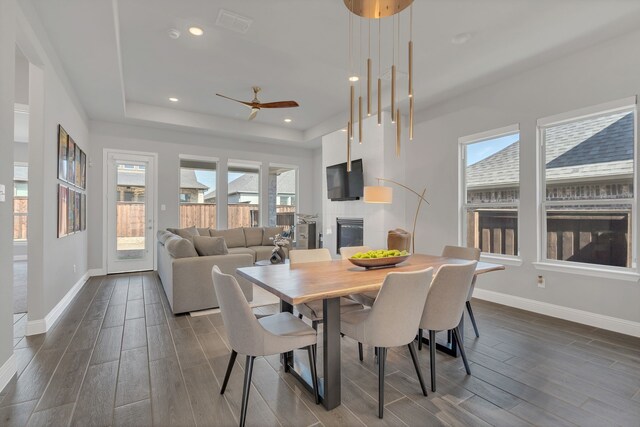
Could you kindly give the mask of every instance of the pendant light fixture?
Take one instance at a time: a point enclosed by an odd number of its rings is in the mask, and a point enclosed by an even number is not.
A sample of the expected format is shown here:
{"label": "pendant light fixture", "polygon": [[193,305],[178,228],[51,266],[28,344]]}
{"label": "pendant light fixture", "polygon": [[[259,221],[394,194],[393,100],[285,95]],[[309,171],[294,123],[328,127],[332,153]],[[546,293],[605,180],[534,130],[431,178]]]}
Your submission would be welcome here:
{"label": "pendant light fixture", "polygon": [[[413,86],[413,33],[412,29],[413,19],[413,0],[343,0],[349,12],[349,76],[350,86],[348,136],[347,141],[348,163],[350,163],[351,151],[351,142],[354,137],[354,113],[356,97],[354,82],[362,78],[362,65],[366,65],[366,113],[367,117],[372,115],[372,71],[373,61],[371,57],[371,20],[378,20],[378,59],[377,104],[377,124],[382,125],[382,54],[381,50],[382,30],[382,20],[391,16],[392,38],[390,73],[390,104],[391,122],[396,125],[396,154],[399,158],[401,151],[401,112],[398,102],[402,97],[399,93],[397,85],[398,75],[402,75],[398,70],[400,59],[401,20],[400,13],[409,8],[408,54],[407,59],[408,89],[407,93],[409,103],[408,126],[409,140],[413,140],[414,91]],[[364,115],[363,95],[363,85],[361,81],[358,85],[358,140],[361,145],[364,141],[362,120]],[[353,45],[354,41],[353,20],[354,15],[359,19],[358,26],[358,66],[354,68],[353,59]],[[366,62],[363,58],[362,31],[361,19],[368,19],[368,41]],[[358,70],[358,77],[354,75]]]}

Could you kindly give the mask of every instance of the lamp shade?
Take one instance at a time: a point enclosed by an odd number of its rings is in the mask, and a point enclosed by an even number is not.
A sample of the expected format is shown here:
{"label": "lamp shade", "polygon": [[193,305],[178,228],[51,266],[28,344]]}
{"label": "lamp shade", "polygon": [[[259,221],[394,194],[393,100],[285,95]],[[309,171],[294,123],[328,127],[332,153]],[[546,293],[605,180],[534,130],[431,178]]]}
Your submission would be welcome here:
{"label": "lamp shade", "polygon": [[393,190],[391,187],[381,186],[365,186],[364,189],[364,195],[363,193],[365,203],[379,203],[388,204],[392,203],[393,197]]}

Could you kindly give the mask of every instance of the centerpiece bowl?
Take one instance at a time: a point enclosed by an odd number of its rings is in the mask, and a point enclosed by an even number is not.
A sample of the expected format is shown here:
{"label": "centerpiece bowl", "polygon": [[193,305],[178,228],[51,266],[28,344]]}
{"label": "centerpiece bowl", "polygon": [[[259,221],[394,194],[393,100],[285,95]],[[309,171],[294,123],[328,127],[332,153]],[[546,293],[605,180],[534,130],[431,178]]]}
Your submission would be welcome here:
{"label": "centerpiece bowl", "polygon": [[351,263],[357,266],[367,268],[365,269],[378,268],[384,268],[393,267],[400,263],[406,261],[412,254],[406,254],[408,255],[395,256],[379,258],[347,258]]}

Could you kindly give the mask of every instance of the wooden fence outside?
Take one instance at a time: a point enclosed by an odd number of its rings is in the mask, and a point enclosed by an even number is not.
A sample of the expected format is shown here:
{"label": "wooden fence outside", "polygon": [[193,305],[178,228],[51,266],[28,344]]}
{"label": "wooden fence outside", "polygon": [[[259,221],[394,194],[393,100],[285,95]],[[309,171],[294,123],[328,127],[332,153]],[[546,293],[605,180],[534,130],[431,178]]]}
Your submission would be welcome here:
{"label": "wooden fence outside", "polygon": [[13,201],[14,211],[13,236],[13,240],[27,240],[27,223],[28,205],[28,201],[27,197],[14,197]]}

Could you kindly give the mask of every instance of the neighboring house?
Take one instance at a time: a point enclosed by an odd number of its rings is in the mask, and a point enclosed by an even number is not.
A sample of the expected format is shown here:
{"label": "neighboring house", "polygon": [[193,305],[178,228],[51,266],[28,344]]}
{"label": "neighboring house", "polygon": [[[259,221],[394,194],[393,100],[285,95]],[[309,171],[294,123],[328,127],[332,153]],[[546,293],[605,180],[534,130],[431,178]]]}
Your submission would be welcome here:
{"label": "neighboring house", "polygon": [[[244,203],[249,204],[259,204],[259,178],[258,174],[250,173],[252,174],[243,174],[228,184],[228,204],[235,204]],[[291,170],[277,175],[277,196],[276,205],[295,205],[295,191],[296,187],[295,176],[295,170]],[[215,203],[216,195],[216,191],[214,190],[205,194],[204,198],[207,203]]]}
{"label": "neighboring house", "polygon": [[[145,171],[137,166],[129,168],[123,168],[118,170],[118,183],[117,187],[118,197],[118,201],[135,202],[143,202],[145,190]],[[209,188],[198,181],[194,170],[181,168],[180,173],[180,202],[185,203],[203,203],[205,193]]]}
{"label": "neighboring house", "polygon": [[[546,187],[547,201],[633,198],[633,172],[634,122],[632,112],[600,117],[550,128],[546,132]],[[547,222],[547,257],[551,259],[561,259],[592,263],[595,257],[609,257],[608,265],[630,265],[631,249],[629,236],[631,229],[630,210],[611,209],[605,206],[585,206],[578,209],[564,210],[560,208],[548,211]],[[475,204],[494,202],[516,202],[519,198],[519,140],[498,152],[468,167],[466,172],[468,201]],[[517,254],[517,214],[514,203],[514,208],[478,210],[469,215],[467,225],[467,241],[488,252],[497,245],[502,250],[494,251],[505,254]],[[497,236],[503,242],[494,242]]]}

